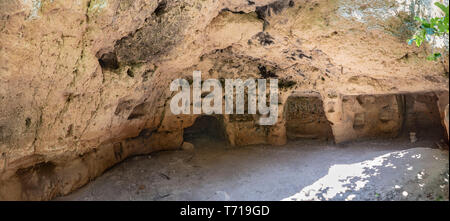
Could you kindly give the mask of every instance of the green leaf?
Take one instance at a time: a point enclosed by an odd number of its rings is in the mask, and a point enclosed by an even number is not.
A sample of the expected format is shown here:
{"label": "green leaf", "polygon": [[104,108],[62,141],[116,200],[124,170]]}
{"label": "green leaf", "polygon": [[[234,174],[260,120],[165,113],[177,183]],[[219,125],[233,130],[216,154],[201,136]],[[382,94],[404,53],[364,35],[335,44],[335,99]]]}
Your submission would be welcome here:
{"label": "green leaf", "polygon": [[[417,17],[413,18],[420,24],[419,28],[411,39],[407,40],[407,42],[410,46],[414,42],[418,48],[426,41],[431,41],[433,36],[442,36],[449,33],[449,7],[438,2],[434,4],[441,9],[445,13],[445,17],[436,17],[429,19]],[[434,62],[438,58],[442,56],[440,53],[435,53],[427,57],[428,60],[434,60]]]}
{"label": "green leaf", "polygon": [[427,60],[431,61],[435,61],[440,57],[442,56],[441,53],[435,53],[427,57]]}
{"label": "green leaf", "polygon": [[424,40],[420,38],[417,38],[415,42],[416,42],[417,47],[420,47],[422,44]]}
{"label": "green leaf", "polygon": [[447,16],[449,16],[449,7],[442,4],[438,2],[436,2],[435,5],[441,9],[445,14]]}
{"label": "green leaf", "polygon": [[431,55],[427,57],[427,60],[430,61],[434,61],[437,59],[432,55]]}
{"label": "green leaf", "polygon": [[448,33],[448,25],[447,27],[444,23],[441,23],[437,24],[439,32],[444,33]]}

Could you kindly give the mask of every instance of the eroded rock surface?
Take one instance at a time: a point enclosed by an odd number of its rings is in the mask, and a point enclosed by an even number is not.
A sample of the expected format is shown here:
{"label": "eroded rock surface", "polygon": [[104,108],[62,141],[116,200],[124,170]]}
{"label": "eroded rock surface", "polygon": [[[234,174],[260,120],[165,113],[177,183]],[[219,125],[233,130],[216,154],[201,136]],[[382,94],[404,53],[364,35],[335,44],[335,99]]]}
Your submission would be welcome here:
{"label": "eroded rock surface", "polygon": [[388,14],[378,19],[370,19],[375,14],[398,10],[408,15],[416,11],[405,2],[377,1],[373,3],[327,0],[264,0],[258,1],[236,0],[211,1],[195,0],[138,0],[134,1],[100,0],[65,1],[60,0],[0,1],[0,199],[47,200],[70,192],[85,184],[108,168],[129,156],[162,150],[179,149],[183,142],[184,129],[192,126],[198,116],[190,115],[176,116],[171,113],[168,104],[173,94],[169,89],[170,82],[177,78],[189,79],[195,69],[203,72],[203,78],[278,78],[280,83],[279,119],[274,126],[261,126],[257,125],[258,115],[231,115],[217,116],[223,125],[224,134],[231,145],[269,144],[284,145],[290,137],[303,137],[305,128],[293,127],[287,117],[296,115],[288,105],[295,94],[314,94],[314,103],[324,110],[317,110],[322,126],[314,135],[324,135],[337,142],[352,140],[358,137],[397,136],[404,127],[405,114],[430,110],[440,116],[432,121],[439,127],[444,122],[445,108],[448,103],[448,53],[441,63],[426,61],[428,51],[405,44],[404,17],[399,14]]}

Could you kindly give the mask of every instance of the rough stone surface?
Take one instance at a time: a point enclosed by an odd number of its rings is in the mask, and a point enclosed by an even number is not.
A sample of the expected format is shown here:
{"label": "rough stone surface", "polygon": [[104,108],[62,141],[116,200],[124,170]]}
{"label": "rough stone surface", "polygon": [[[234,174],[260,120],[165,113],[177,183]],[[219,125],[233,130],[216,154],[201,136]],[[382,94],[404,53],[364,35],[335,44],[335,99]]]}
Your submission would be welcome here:
{"label": "rough stone surface", "polygon": [[187,142],[183,142],[182,147],[181,145],[181,149],[186,150],[188,150],[189,151],[194,149],[194,145],[191,143]]}
{"label": "rough stone surface", "polygon": [[447,138],[449,138],[449,105],[447,105],[445,109],[444,116],[444,123],[446,128],[447,134]]}
{"label": "rough stone surface", "polygon": [[[276,125],[268,127],[257,126],[258,116],[221,116],[229,144],[237,146],[256,144],[283,145],[288,141],[284,109],[292,93],[316,92],[320,97],[335,142],[351,140],[356,137],[393,136],[398,133],[402,111],[397,94],[412,93],[436,93],[437,109],[443,120],[445,107],[448,103],[448,55],[440,62],[430,62],[425,59],[429,52],[426,47],[418,48],[405,44],[404,36],[391,32],[403,28],[404,17],[390,14],[379,20],[355,19],[346,12],[364,15],[382,12],[376,3],[363,6],[359,1],[314,0],[306,1],[260,0],[251,4],[246,0],[205,1],[201,0],[138,0],[134,1],[104,0],[32,0],[26,1],[4,0],[0,4],[0,199],[47,200],[73,191],[129,156],[163,150],[179,149],[183,142],[184,129],[193,125],[197,116],[175,116],[170,112],[168,102],[174,94],[168,90],[172,79],[191,77],[194,70],[201,70],[204,78],[278,78],[280,82],[279,118]],[[406,8],[407,2],[388,4],[393,8]]]}
{"label": "rough stone surface", "polygon": [[[448,150],[433,149],[433,140],[419,142],[411,145],[408,140],[402,139],[353,142],[343,147],[337,146],[320,141],[294,141],[285,146],[276,148],[260,145],[248,147],[230,148],[215,141],[205,140],[196,143],[195,151],[169,151],[151,154],[151,159],[141,156],[134,157],[113,168],[97,179],[84,187],[65,197],[57,198],[59,200],[154,200],[164,201],[179,200],[185,201],[208,200],[231,201],[248,200],[252,201],[281,200],[367,200],[375,201],[386,200],[448,200],[449,187]],[[138,188],[143,185],[148,187],[144,189]]]}

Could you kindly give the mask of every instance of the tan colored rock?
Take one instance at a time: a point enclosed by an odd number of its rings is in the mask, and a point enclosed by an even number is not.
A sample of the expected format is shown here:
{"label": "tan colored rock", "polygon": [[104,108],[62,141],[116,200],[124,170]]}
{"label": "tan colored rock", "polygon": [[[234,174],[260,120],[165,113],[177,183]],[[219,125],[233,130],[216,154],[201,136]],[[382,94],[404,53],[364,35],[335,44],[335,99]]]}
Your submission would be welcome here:
{"label": "tan colored rock", "polygon": [[195,148],[193,144],[188,142],[183,142],[182,146],[181,147],[182,150],[191,151],[195,149],[193,148]]}
{"label": "tan colored rock", "polygon": [[[223,116],[224,131],[231,145],[271,144],[284,145],[293,131],[293,135],[321,137],[325,133],[337,142],[364,138],[397,136],[401,128],[402,113],[418,113],[424,119],[430,118],[428,126],[435,124],[434,114],[437,110],[441,115],[448,102],[448,68],[425,60],[428,52],[421,48],[407,46],[388,24],[401,24],[402,18],[388,16],[381,20],[373,19],[373,14],[407,8],[394,4],[384,10],[362,10],[363,20],[351,20],[346,12],[350,7],[360,9],[361,2],[342,0],[287,1],[267,0],[255,1],[253,5],[246,0],[209,1],[139,0],[134,1],[104,0],[43,0],[39,1],[0,1],[0,199],[47,200],[61,194],[66,194],[80,187],[113,165],[133,155],[150,153],[154,151],[178,149],[183,143],[183,130],[192,125],[198,116],[188,115],[175,116],[170,113],[168,105],[173,93],[169,91],[169,83],[175,78],[189,78],[194,70],[202,71],[204,78],[259,78],[275,76],[280,80],[279,122],[272,127],[259,127],[256,122],[259,116]],[[314,122],[307,126],[290,122],[284,111],[293,92],[301,92],[314,91],[318,94],[312,103],[333,104],[333,111],[318,110],[321,125],[329,124],[330,130],[314,129]],[[354,129],[355,113],[365,113],[364,129]],[[374,8],[387,5],[381,0],[367,6]],[[404,110],[401,102],[404,96],[408,103]],[[417,94],[406,99],[405,92]],[[433,98],[431,92],[441,93]],[[429,115],[422,114],[430,110],[433,114]],[[429,105],[438,102],[438,108]]]}
{"label": "tan colored rock", "polygon": [[317,92],[298,92],[290,96],[287,100],[285,112],[287,137],[291,139],[299,138],[332,139],[332,132],[330,124],[325,114],[323,102],[319,93]]}

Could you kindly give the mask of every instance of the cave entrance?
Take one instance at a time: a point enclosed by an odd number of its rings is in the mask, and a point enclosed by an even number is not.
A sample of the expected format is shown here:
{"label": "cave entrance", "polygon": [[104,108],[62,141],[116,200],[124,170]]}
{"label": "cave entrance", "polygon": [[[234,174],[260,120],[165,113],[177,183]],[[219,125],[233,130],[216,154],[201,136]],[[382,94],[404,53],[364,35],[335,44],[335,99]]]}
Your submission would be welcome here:
{"label": "cave entrance", "polygon": [[416,93],[412,94],[408,94],[404,95],[404,105],[405,109],[403,126],[402,131],[402,136],[409,136],[409,133],[414,132],[418,138],[435,139],[442,139],[447,140],[446,131],[442,123],[441,115],[439,110],[438,103],[438,97],[433,93]]}
{"label": "cave entrance", "polygon": [[192,143],[196,146],[216,146],[227,145],[227,138],[223,122],[223,118],[220,116],[216,116],[202,115],[197,118],[192,126],[184,129],[183,137],[184,141]]}
{"label": "cave entrance", "polygon": [[291,140],[304,139],[333,140],[333,135],[330,123],[327,119],[324,111],[323,104],[320,94],[311,92],[307,93],[303,93],[295,94],[289,97],[288,97],[285,109],[286,129],[287,138]]}

